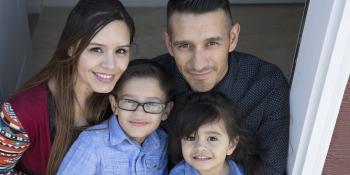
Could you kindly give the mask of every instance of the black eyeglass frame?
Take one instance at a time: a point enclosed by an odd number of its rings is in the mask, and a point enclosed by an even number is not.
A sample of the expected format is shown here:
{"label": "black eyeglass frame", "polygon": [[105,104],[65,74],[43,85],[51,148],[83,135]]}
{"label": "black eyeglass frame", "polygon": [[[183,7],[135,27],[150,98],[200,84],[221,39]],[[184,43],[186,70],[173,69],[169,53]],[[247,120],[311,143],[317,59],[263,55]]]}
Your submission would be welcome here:
{"label": "black eyeglass frame", "polygon": [[[141,103],[137,101],[129,99],[123,98],[118,98],[117,101],[117,107],[120,109],[127,111],[136,111],[140,105],[141,107],[142,105],[142,108],[145,113],[154,114],[161,114],[164,110],[165,109],[168,102],[163,103],[159,102],[149,102]],[[137,104],[135,108],[134,110],[133,108],[133,110],[120,107],[120,101],[122,100],[126,100],[131,101]],[[161,111],[156,113],[157,112],[148,112],[150,111],[146,110],[145,105],[147,105],[148,104],[158,104],[162,106],[162,110]]]}

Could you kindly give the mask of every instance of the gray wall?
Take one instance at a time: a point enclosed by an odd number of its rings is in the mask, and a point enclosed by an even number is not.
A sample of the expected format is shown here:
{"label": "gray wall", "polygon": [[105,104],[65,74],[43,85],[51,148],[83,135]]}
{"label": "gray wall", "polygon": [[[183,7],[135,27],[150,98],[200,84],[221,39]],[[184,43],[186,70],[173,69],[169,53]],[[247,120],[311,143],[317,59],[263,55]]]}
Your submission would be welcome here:
{"label": "gray wall", "polygon": [[25,0],[0,0],[0,68],[0,100],[4,100],[12,93],[26,80],[31,76],[31,45],[30,36],[27,17]]}

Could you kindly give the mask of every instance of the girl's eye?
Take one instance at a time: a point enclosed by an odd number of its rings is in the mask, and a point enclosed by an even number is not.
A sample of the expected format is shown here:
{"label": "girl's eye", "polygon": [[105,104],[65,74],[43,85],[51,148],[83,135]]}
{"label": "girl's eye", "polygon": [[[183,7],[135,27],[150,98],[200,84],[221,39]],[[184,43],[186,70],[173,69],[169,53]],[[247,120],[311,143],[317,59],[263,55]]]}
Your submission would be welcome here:
{"label": "girl's eye", "polygon": [[124,55],[128,53],[129,52],[125,49],[117,49],[116,52],[116,54],[120,54]]}
{"label": "girl's eye", "polygon": [[91,53],[92,52],[99,53],[103,53],[102,49],[98,47],[92,47],[94,48],[90,48]]}
{"label": "girl's eye", "polygon": [[215,137],[211,136],[212,137],[208,137],[208,141],[215,141],[219,140]]}
{"label": "girl's eye", "polygon": [[187,136],[183,138],[185,141],[194,141],[195,139],[195,137],[193,136]]}

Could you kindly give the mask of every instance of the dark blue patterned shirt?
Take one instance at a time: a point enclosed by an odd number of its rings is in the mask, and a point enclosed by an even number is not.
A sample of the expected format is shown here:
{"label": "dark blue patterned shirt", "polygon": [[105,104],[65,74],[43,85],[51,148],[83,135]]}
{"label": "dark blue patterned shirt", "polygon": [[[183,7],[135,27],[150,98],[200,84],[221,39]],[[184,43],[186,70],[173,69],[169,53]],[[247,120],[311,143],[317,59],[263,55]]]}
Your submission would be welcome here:
{"label": "dark blue patterned shirt", "polygon": [[[257,144],[261,146],[264,150],[266,163],[265,164],[266,174],[285,174],[286,170],[289,136],[289,120],[290,116],[289,109],[289,86],[280,69],[276,66],[251,55],[237,52],[232,52],[229,56],[229,69],[223,80],[216,85],[213,90],[219,90],[232,99],[241,109],[243,118],[240,121],[242,128],[247,130],[255,140]],[[174,76],[176,83],[176,97],[193,91],[177,69],[175,61],[169,54],[165,54],[154,59],[162,64]],[[162,126],[171,134],[174,125],[176,120],[176,115],[170,115],[168,119]],[[179,101],[175,100],[175,106],[172,112],[180,111],[183,106]]]}

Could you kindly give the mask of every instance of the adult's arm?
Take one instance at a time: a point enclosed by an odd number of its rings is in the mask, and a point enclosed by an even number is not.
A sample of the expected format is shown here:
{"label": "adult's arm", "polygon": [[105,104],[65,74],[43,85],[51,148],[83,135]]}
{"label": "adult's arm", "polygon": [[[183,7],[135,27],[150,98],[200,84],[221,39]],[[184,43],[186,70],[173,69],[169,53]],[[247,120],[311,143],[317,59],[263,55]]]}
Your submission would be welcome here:
{"label": "adult's arm", "polygon": [[0,116],[1,114],[0,125],[0,174],[11,174],[16,172],[14,169],[18,161],[26,150],[27,150],[30,144],[28,135],[22,126],[10,104],[11,103],[3,103],[2,106]]}
{"label": "adult's arm", "polygon": [[267,97],[267,105],[264,112],[264,117],[260,126],[256,134],[257,141],[264,149],[266,164],[265,163],[266,174],[271,175],[275,175],[286,174],[287,157],[288,153],[289,137],[289,121],[290,117],[289,110],[289,89],[287,84],[282,83],[274,87]]}

